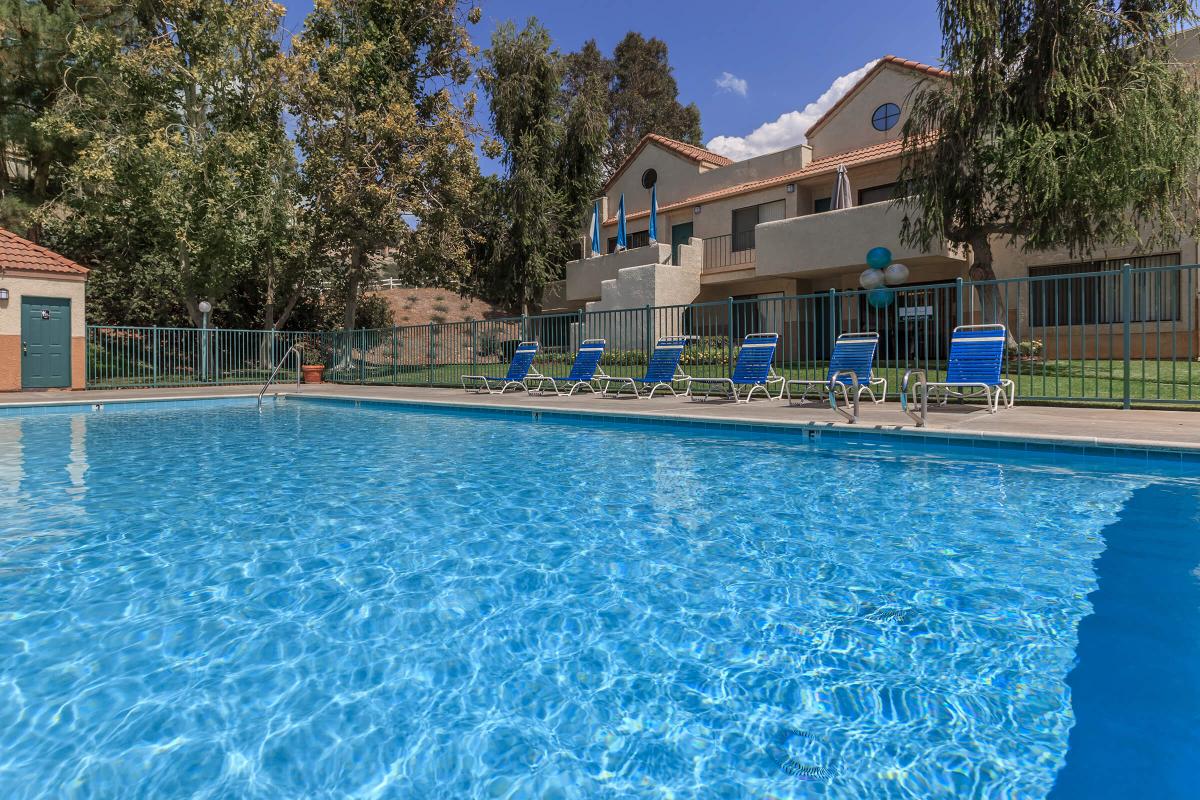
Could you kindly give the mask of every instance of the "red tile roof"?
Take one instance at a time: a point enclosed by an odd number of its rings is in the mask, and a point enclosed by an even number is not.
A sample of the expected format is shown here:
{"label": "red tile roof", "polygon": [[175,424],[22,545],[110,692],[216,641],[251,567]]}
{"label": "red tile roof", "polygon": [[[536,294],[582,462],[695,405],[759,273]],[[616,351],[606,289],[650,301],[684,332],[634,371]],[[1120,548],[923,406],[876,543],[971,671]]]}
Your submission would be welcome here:
{"label": "red tile roof", "polygon": [[715,166],[726,166],[734,163],[732,159],[696,145],[686,143],[656,134],[650,133],[642,141],[648,140],[653,141],[691,160],[701,163],[705,163]]}
{"label": "red tile roof", "polygon": [[[844,165],[848,168],[898,157],[902,151],[903,142],[900,138],[815,160],[802,169],[772,177],[744,183],[682,199],[659,207],[661,213],[743,194],[835,172],[839,165]],[[649,216],[649,210],[626,214],[627,221]],[[604,221],[605,225],[615,224],[617,218],[611,217]]]}
{"label": "red tile roof", "polygon": [[88,273],[87,269],[60,255],[14,234],[0,227],[0,270],[11,269],[15,270],[84,276]]}
{"label": "red tile roof", "polygon": [[806,137],[810,137],[842,107],[863,86],[875,75],[887,66],[893,66],[912,70],[932,77],[945,78],[951,77],[951,73],[945,70],[913,60],[900,58],[893,55],[886,55],[844,95],[815,122],[806,131]]}
{"label": "red tile roof", "polygon": [[635,159],[648,144],[652,142],[662,147],[698,164],[714,167],[727,166],[734,163],[732,159],[701,147],[676,140],[656,134],[651,133],[644,136],[608,180],[603,187],[605,192]]}

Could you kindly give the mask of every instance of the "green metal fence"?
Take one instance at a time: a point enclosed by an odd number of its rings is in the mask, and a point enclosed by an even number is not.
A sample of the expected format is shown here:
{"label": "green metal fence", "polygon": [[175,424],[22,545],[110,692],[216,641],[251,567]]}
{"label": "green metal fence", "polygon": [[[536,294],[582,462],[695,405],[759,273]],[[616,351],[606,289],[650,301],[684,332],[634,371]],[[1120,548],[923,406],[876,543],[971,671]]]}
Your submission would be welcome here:
{"label": "green metal fence", "polygon": [[1017,399],[1097,403],[1127,407],[1152,404],[1200,404],[1200,340],[1197,303],[1200,266],[1111,266],[1090,271],[978,282],[957,281],[897,287],[890,303],[877,308],[864,290],[716,301],[683,305],[545,315],[337,332],[285,332],[92,326],[88,333],[88,386],[94,388],[260,383],[291,344],[304,341],[309,357],[326,365],[325,380],[341,383],[457,387],[462,373],[502,372],[519,341],[535,338],[542,346],[534,365],[545,372],[566,374],[578,343],[588,337],[608,340],[603,367],[611,375],[641,375],[656,337],[688,336],[682,366],[693,376],[724,376],[732,369],[739,341],[748,333],[768,331],[780,333],[775,369],[788,377],[823,378],[835,337],[844,332],[877,331],[881,338],[876,373],[886,378],[893,394],[907,368],[922,368],[932,380],[944,374],[951,332],[956,325],[998,321],[1006,323],[1011,337],[1005,372],[1017,383]]}

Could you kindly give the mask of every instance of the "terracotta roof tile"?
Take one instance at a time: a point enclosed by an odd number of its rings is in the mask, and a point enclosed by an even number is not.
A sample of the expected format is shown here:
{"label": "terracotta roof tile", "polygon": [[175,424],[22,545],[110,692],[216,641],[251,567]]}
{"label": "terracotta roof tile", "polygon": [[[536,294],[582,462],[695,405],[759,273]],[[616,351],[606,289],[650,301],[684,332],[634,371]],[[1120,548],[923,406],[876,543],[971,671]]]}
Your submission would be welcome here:
{"label": "terracotta roof tile", "polygon": [[806,131],[806,137],[810,136],[838,111],[857,92],[858,88],[864,85],[878,72],[889,65],[908,69],[933,77],[944,78],[950,77],[951,73],[940,68],[909,59],[904,59],[889,54],[880,59],[875,66],[865,75],[815,122]]}
{"label": "terracotta roof tile", "polygon": [[8,269],[59,274],[86,275],[89,270],[58,254],[14,234],[6,229],[0,228],[0,270]]}
{"label": "terracotta roof tile", "polygon": [[706,164],[713,167],[727,166],[735,162],[731,159],[701,147],[676,140],[657,134],[650,133],[644,136],[637,145],[605,183],[603,188],[605,192],[635,159],[649,143],[653,142],[683,157],[700,164]]}
{"label": "terracotta roof tile", "polygon": [[727,166],[734,163],[732,159],[698,146],[686,143],[656,134],[650,133],[646,138],[678,153],[691,160],[716,166]]}
{"label": "terracotta roof tile", "polygon": [[[743,194],[821,175],[834,173],[839,165],[852,167],[897,157],[902,153],[903,143],[902,139],[894,139],[886,142],[814,160],[802,169],[772,177],[744,183],[690,197],[658,207],[661,213]],[[627,214],[626,221],[647,217],[650,213],[646,210]],[[605,225],[615,224],[617,218],[611,217],[604,221]]]}

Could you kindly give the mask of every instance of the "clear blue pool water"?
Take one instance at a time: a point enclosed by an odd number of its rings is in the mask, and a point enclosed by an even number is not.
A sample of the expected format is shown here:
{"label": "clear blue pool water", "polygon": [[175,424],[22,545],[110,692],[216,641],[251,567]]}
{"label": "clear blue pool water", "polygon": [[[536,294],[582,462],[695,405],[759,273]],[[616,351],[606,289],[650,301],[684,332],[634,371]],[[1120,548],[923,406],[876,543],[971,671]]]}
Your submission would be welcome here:
{"label": "clear blue pool water", "polygon": [[0,416],[0,798],[1002,798],[1195,797],[1200,756],[1200,483],[1184,468],[993,450],[919,450],[893,444],[599,424],[290,401],[262,409],[239,402]]}

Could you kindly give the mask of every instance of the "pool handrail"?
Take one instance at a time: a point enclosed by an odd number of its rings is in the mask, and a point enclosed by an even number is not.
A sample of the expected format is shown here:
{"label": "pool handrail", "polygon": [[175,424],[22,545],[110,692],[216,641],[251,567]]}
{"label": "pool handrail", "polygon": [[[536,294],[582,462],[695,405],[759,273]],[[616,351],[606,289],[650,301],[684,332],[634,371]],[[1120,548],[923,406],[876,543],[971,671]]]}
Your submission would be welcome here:
{"label": "pool handrail", "polygon": [[984,396],[989,413],[997,413],[1002,399],[1006,408],[1012,408],[1015,398],[1015,383],[1001,375],[1008,338],[1006,325],[999,323],[959,325],[952,332],[945,381],[927,381],[924,385],[926,394],[931,390],[940,391],[942,398],[940,404],[945,405],[951,397],[963,398]]}
{"label": "pool handrail", "polygon": [[301,377],[302,354],[296,344],[292,344],[272,370],[267,380],[258,393],[257,398],[257,405],[261,408],[263,396],[290,355],[295,354],[296,358],[296,387],[299,389]]}
{"label": "pool handrail", "polygon": [[[791,379],[785,382],[783,392],[788,398],[789,405],[793,404],[791,386],[802,387],[804,391],[797,400],[804,401],[809,392],[815,390],[818,398],[823,391],[834,392],[840,390],[847,405],[851,404],[850,390],[853,383],[855,401],[863,392],[867,393],[875,404],[884,403],[887,393],[887,379],[881,376],[874,376],[873,369],[880,335],[873,331],[860,331],[841,334],[836,338],[825,378],[821,380],[805,379]],[[880,394],[876,396],[874,386],[881,386]],[[855,376],[853,381],[849,380],[851,372]]]}

